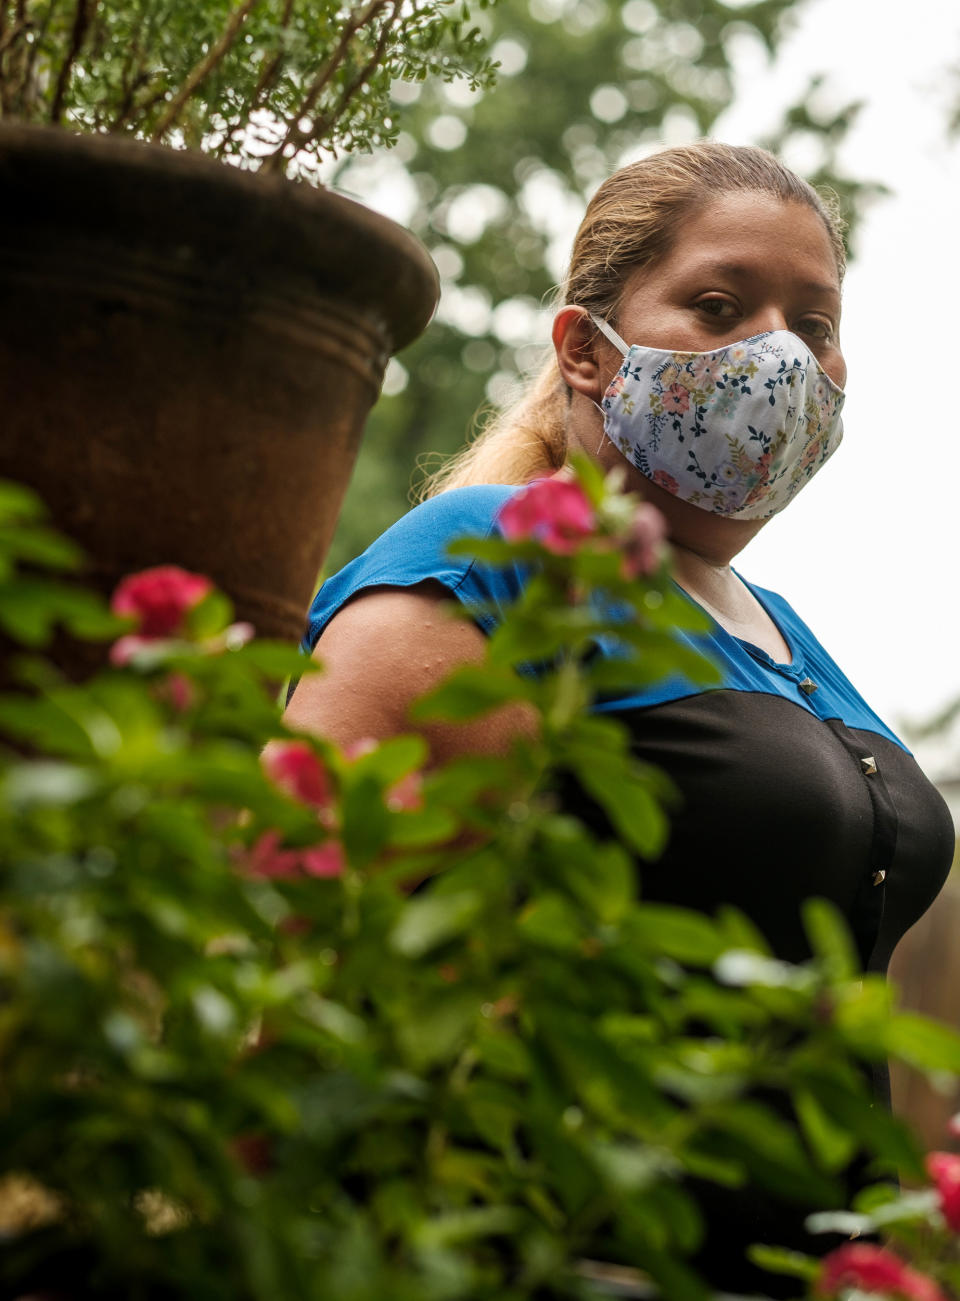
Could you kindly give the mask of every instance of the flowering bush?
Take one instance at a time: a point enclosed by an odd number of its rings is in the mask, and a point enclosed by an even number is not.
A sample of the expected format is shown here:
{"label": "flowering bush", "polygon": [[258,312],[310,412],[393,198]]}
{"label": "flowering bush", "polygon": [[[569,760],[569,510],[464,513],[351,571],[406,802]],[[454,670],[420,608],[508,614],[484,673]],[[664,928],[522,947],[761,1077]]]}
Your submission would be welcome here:
{"label": "flowering bush", "polygon": [[[667,834],[667,783],[633,758],[617,721],[588,711],[595,693],[675,668],[709,682],[711,666],[676,646],[671,629],[703,625],[670,583],[651,518],[584,467],[577,485],[516,538],[461,543],[492,563],[526,563],[534,571],[523,597],[490,641],[487,663],[464,667],[418,708],[421,718],[465,719],[517,699],[539,712],[538,732],[501,761],[475,757],[424,772],[425,744],[415,735],[341,752],[283,727],[271,682],[316,668],[287,647],[229,636],[230,608],[200,583],[178,582],[180,615],[152,625],[152,643],[78,687],[35,651],[59,620],[102,636],[135,635],[60,578],[37,578],[36,566],[69,567],[74,552],[47,532],[26,492],[0,487],[0,622],[24,649],[7,666],[15,687],[0,695],[0,1212],[3,1294],[209,1298],[213,1301],[459,1301],[607,1297],[603,1261],[614,1261],[621,1295],[650,1278],[671,1301],[709,1294],[688,1263],[704,1229],[686,1174],[734,1186],[748,1180],[814,1207],[843,1205],[842,1169],[855,1153],[923,1179],[923,1156],[899,1122],[870,1105],[859,1061],[894,1054],[932,1072],[960,1068],[960,1043],[950,1031],[893,1009],[883,981],[857,972],[846,932],[829,906],[812,900],[806,918],[815,960],[796,970],[774,960],[749,920],[729,908],[714,919],[638,900],[633,858],[656,855]],[[560,773],[573,774],[607,813],[618,840],[602,840],[560,810],[554,792]],[[857,1225],[893,1216],[890,1188],[854,1212]],[[758,1088],[790,1098],[796,1127],[754,1096]],[[617,637],[623,655],[598,662],[596,638]],[[856,1281],[848,1255],[827,1282]],[[574,538],[587,503],[595,526]],[[534,661],[551,669],[536,676],[516,670]]]}

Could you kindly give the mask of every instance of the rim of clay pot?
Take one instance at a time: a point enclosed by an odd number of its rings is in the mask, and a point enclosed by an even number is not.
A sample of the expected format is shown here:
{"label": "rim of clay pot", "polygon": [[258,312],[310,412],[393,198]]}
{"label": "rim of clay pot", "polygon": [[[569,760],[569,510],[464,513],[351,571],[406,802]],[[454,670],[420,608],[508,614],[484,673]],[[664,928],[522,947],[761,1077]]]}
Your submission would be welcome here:
{"label": "rim of clay pot", "polygon": [[[63,229],[66,217],[72,232],[102,241],[114,238],[126,244],[163,242],[173,257],[189,238],[189,253],[243,279],[253,276],[252,264],[269,267],[278,280],[312,281],[319,293],[348,291],[350,302],[383,330],[394,353],[423,333],[439,299],[439,276],[422,243],[396,222],[343,195],[280,177],[245,171],[195,152],[151,144],[120,136],[77,134],[61,128],[2,123],[0,127],[0,226],[9,233],[18,227],[30,230],[35,240],[41,228]],[[184,221],[170,221],[171,187]]]}

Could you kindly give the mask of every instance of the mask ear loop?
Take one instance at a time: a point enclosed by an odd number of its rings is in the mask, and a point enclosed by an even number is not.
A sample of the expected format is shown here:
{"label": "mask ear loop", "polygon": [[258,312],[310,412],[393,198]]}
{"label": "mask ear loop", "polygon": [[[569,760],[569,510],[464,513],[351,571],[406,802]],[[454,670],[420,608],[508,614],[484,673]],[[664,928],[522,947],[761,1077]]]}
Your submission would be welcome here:
{"label": "mask ear loop", "polygon": [[[591,313],[590,318],[595,325],[620,352],[625,358],[629,353],[629,347],[614,329],[608,323],[598,316]],[[600,404],[593,402],[603,417],[603,434],[595,454],[599,454],[605,440],[608,436],[606,429],[606,412]]]}
{"label": "mask ear loop", "polygon": [[605,321],[601,318],[591,313],[591,319],[596,326],[618,350],[624,357],[628,356],[630,350],[628,346],[618,333]]}

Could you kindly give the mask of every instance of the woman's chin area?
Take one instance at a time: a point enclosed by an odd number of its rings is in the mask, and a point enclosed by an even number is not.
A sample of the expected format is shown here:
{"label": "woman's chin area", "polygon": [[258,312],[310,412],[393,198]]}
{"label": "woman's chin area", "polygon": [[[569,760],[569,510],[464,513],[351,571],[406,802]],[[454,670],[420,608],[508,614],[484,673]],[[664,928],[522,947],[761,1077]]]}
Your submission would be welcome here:
{"label": "woman's chin area", "polygon": [[669,539],[672,545],[692,552],[711,564],[726,565],[747,546],[769,520],[748,520],[720,515],[684,501],[663,487],[636,472],[628,485],[663,514],[667,522]]}

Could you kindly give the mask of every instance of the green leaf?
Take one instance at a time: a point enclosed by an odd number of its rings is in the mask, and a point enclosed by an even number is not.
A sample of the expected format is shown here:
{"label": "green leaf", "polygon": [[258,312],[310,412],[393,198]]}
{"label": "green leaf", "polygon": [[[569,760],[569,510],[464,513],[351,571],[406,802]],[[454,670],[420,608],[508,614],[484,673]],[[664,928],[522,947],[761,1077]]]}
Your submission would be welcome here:
{"label": "green leaf", "polygon": [[525,908],[518,922],[518,929],[529,940],[538,945],[561,952],[575,951],[580,949],[585,934],[580,916],[567,899],[555,892],[544,892]]}
{"label": "green leaf", "polygon": [[844,1167],[853,1155],[858,1145],[856,1137],[836,1122],[825,1110],[810,1091],[805,1089],[796,1089],[793,1093],[793,1103],[804,1134],[811,1148],[825,1169],[834,1173]]}
{"label": "green leaf", "polygon": [[413,1235],[414,1242],[420,1249],[433,1249],[496,1235],[507,1235],[517,1231],[525,1217],[518,1208],[507,1206],[487,1206],[453,1212],[438,1216],[419,1225]]}
{"label": "green leaf", "polygon": [[377,857],[388,842],[391,828],[391,816],[384,802],[382,785],[373,776],[364,776],[346,785],[341,800],[341,838],[349,861],[356,867],[364,867]]}
{"label": "green leaf", "polygon": [[574,452],[569,459],[577,480],[594,507],[598,507],[611,492],[620,495],[622,484],[613,480],[620,468],[605,477],[598,463],[582,453]]}
{"label": "green leaf", "polygon": [[48,761],[38,761],[33,763],[17,765],[8,771],[0,787],[0,797],[9,801],[12,806],[20,808],[49,805],[70,805],[89,798],[100,786],[100,780],[93,771],[73,765]]}
{"label": "green leaf", "polygon": [[0,525],[0,555],[11,554],[22,560],[48,568],[74,570],[79,567],[83,559],[83,552],[75,543],[52,530],[35,526],[28,529],[21,526]]}
{"label": "green leaf", "polygon": [[47,511],[42,499],[31,489],[22,484],[6,479],[0,479],[0,520],[5,521],[27,522],[46,518]]}
{"label": "green leaf", "polygon": [[191,639],[202,640],[213,637],[224,631],[233,619],[234,608],[231,600],[221,591],[214,589],[188,611],[185,622],[187,634]]}
{"label": "green leaf", "polygon": [[623,848],[612,842],[593,846],[580,833],[574,842],[565,844],[561,841],[553,841],[556,852],[552,857],[555,868],[566,885],[582,905],[602,921],[613,924],[624,915],[637,894],[636,873],[635,866]]}
{"label": "green leaf", "polygon": [[712,1125],[723,1133],[721,1155],[740,1158],[750,1171],[752,1181],[788,1197],[807,1197],[820,1203],[835,1204],[841,1195],[841,1189],[835,1181],[820,1173],[812,1164],[801,1142],[796,1126],[783,1119],[768,1105],[745,1099],[717,1107],[712,1117]]}
{"label": "green leaf", "polygon": [[409,1004],[404,1010],[404,1018],[397,1027],[397,1037],[403,1049],[412,1060],[413,1067],[419,1071],[438,1063],[447,1061],[459,1054],[472,1028],[480,1015],[480,1000],[476,992],[454,988],[434,993],[427,999]]}
{"label": "green leaf", "polygon": [[819,1259],[781,1247],[763,1244],[752,1244],[747,1248],[746,1255],[751,1262],[774,1274],[793,1277],[805,1281],[814,1282],[819,1276],[821,1269],[821,1263]]}
{"label": "green leaf", "polygon": [[707,965],[716,961],[723,947],[723,941],[719,928],[710,918],[694,911],[669,905],[643,903],[630,917],[630,937],[643,944],[646,951],[667,956],[681,962]]}
{"label": "green leaf", "polygon": [[493,1147],[512,1156],[515,1151],[515,1133],[524,1121],[526,1107],[524,1097],[498,1081],[481,1080],[472,1085],[464,1100],[464,1107],[479,1136]]}
{"label": "green leaf", "polygon": [[722,905],[718,910],[716,916],[717,923],[728,943],[729,948],[754,951],[764,956],[772,956],[770,945],[756,924],[741,910],[731,905]]}
{"label": "green leaf", "polygon": [[477,916],[483,904],[483,897],[476,891],[466,890],[451,894],[435,893],[411,899],[405,905],[399,921],[391,933],[390,944],[394,951],[408,958],[418,958],[467,930]]}
{"label": "green leaf", "polygon": [[[814,1095],[820,1107],[834,1125],[854,1136],[859,1147],[867,1150],[901,1170],[904,1175],[922,1173],[922,1162],[918,1145],[905,1122],[895,1116],[872,1096],[863,1070],[857,1072],[849,1083],[806,1075],[803,1080],[804,1087]],[[798,1066],[795,1074],[801,1074],[802,1066]]]}
{"label": "green leaf", "polygon": [[590,1154],[598,1169],[617,1194],[629,1194],[650,1188],[673,1176],[679,1168],[676,1158],[665,1149],[644,1144],[596,1142],[590,1145]]}
{"label": "green leaf", "polygon": [[861,967],[849,928],[840,910],[831,902],[822,898],[811,898],[804,901],[802,908],[804,927],[813,952],[823,965],[832,980],[850,980],[860,973]]}
{"label": "green leaf", "polygon": [[528,1048],[522,1039],[501,1029],[488,1029],[477,1039],[477,1048],[481,1060],[492,1074],[510,1080],[521,1080],[529,1077],[531,1070],[531,1060]]}
{"label": "green leaf", "polygon": [[19,578],[6,582],[0,590],[0,627],[17,640],[29,646],[43,646],[49,642],[57,625],[61,624],[79,636],[95,640],[118,635],[129,628],[127,622],[118,620],[108,612],[101,598],[85,590],[43,580]]}
{"label": "green leaf", "polygon": [[398,781],[408,773],[422,768],[428,757],[428,747],[424,738],[414,733],[388,738],[380,742],[375,749],[361,755],[349,764],[345,780],[349,782],[354,777],[374,776],[381,783],[388,785]]}
{"label": "green leaf", "polygon": [[856,1210],[862,1213],[866,1231],[874,1231],[894,1224],[935,1223],[941,1208],[939,1189],[931,1188],[897,1194],[893,1185],[882,1185],[883,1200],[877,1199],[872,1206],[865,1205],[863,1194],[858,1195]]}
{"label": "green leaf", "polygon": [[656,859],[665,846],[669,831],[669,825],[661,800],[662,791],[651,788],[647,773],[636,764],[625,771],[620,764],[577,763],[575,774],[585,789],[606,813],[619,837],[646,859]]}
{"label": "green leaf", "polygon": [[926,1072],[948,1072],[954,1075],[960,1074],[960,1032],[913,1012],[900,1012],[892,1015],[887,1026],[886,1043],[888,1051],[908,1064]]}
{"label": "green leaf", "polygon": [[446,721],[467,721],[513,701],[527,699],[530,693],[529,685],[509,669],[499,669],[486,665],[464,665],[435,690],[414,703],[410,711],[410,717],[413,722]]}
{"label": "green leaf", "polygon": [[235,663],[251,666],[269,678],[278,681],[289,676],[299,678],[322,672],[322,664],[298,649],[285,643],[268,640],[255,639],[232,653],[231,658]]}
{"label": "green leaf", "polygon": [[462,826],[452,810],[428,807],[421,810],[404,811],[393,814],[389,826],[388,844],[390,848],[405,850],[421,849],[433,846],[439,847],[452,841]]}

